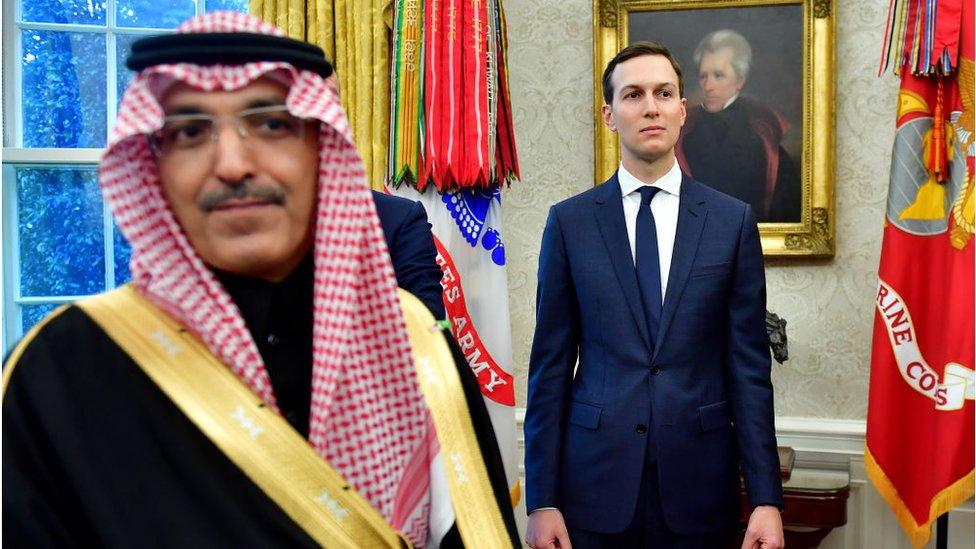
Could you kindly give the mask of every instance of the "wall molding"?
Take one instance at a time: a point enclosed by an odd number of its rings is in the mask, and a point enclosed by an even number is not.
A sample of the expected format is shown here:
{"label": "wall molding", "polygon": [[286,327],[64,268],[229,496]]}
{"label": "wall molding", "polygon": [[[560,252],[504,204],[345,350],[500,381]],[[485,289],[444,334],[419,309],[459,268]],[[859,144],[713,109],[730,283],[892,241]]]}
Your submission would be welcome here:
{"label": "wall molding", "polygon": [[796,467],[833,470],[847,470],[851,472],[852,482],[856,480],[852,464],[860,461],[862,471],[866,428],[866,421],[855,420],[798,417],[777,417],[775,420],[778,445],[792,447],[796,453]]}

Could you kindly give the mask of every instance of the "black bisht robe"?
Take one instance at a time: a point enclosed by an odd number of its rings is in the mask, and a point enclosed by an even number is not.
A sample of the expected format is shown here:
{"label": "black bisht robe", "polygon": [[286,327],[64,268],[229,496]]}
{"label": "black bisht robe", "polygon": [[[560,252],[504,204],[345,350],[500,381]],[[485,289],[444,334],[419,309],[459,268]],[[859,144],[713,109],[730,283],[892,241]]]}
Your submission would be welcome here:
{"label": "black bisht robe", "polygon": [[[71,306],[36,334],[16,363],[3,365],[11,369],[2,404],[3,540],[8,547],[310,547],[318,545],[214,445],[143,372],[82,309]],[[453,351],[469,409],[494,492],[513,546],[519,543],[502,462],[489,418],[474,376],[450,335],[446,335]],[[287,394],[287,377],[271,373],[276,395]],[[462,547],[456,524],[442,543],[442,547]],[[271,310],[287,313],[279,295],[272,298]],[[307,436],[307,408],[303,418],[285,417],[294,425],[303,425]],[[237,302],[241,291],[256,291],[246,285],[231,292]],[[272,357],[268,371],[281,368]]]}

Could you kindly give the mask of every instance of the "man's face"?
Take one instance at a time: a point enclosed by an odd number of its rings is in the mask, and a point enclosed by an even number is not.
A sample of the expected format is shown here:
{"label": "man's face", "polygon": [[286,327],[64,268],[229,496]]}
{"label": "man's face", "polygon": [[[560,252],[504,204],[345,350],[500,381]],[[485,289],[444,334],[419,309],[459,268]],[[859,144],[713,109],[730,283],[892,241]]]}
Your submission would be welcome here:
{"label": "man's face", "polygon": [[[159,139],[158,164],[164,195],[191,244],[207,265],[230,273],[273,281],[280,281],[294,269],[311,248],[313,216],[319,163],[317,126],[305,121],[297,121],[300,130],[287,122],[297,122],[286,113],[273,111],[275,105],[284,105],[288,89],[266,77],[236,91],[204,92],[182,84],[175,85],[161,101],[166,116],[204,114],[217,118],[215,140],[201,139],[203,126],[183,123],[168,123]],[[257,108],[259,114],[238,120],[237,113]],[[270,113],[261,115],[261,107],[269,107]],[[247,135],[242,138],[238,123]]]}
{"label": "man's face", "polygon": [[717,112],[722,110],[730,99],[741,91],[745,81],[737,75],[731,63],[733,56],[732,48],[721,48],[714,52],[707,52],[702,55],[699,66],[699,84],[704,94],[703,105],[708,112]]}
{"label": "man's face", "polygon": [[611,75],[611,81],[614,93],[611,104],[602,106],[604,121],[608,127],[619,135],[622,158],[647,162],[653,162],[671,153],[677,140],[686,116],[685,100],[680,97],[678,77],[668,59],[660,55],[645,55],[626,60],[616,66]]}

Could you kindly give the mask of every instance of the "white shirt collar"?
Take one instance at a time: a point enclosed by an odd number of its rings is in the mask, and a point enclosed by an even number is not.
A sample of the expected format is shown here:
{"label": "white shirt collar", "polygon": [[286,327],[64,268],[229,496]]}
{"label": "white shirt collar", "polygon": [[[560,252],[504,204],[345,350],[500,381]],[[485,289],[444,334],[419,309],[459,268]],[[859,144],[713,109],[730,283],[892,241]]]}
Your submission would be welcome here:
{"label": "white shirt collar", "polygon": [[[722,109],[723,110],[727,109],[734,101],[736,101],[739,96],[739,94],[737,93],[731,97],[724,105]],[[708,109],[705,109],[704,101],[703,103],[702,101],[701,106],[703,110],[707,110]]]}
{"label": "white shirt collar", "polygon": [[[682,175],[678,162],[675,160],[671,169],[662,177],[650,184],[651,186],[656,187],[672,195],[676,196],[680,196],[680,190]],[[647,184],[638,179],[628,171],[621,162],[617,175],[621,190],[622,196],[626,196],[636,191]]]}

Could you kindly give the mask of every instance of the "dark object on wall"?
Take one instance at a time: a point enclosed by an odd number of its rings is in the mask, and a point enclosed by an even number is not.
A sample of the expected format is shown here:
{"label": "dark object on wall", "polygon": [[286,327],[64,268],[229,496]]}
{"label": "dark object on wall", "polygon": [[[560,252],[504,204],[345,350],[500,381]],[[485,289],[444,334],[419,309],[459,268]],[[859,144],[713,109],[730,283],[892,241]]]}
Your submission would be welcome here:
{"label": "dark object on wall", "polygon": [[789,359],[786,329],[787,321],[775,314],[766,310],[766,327],[769,340],[769,345],[775,360],[781,364]]}

